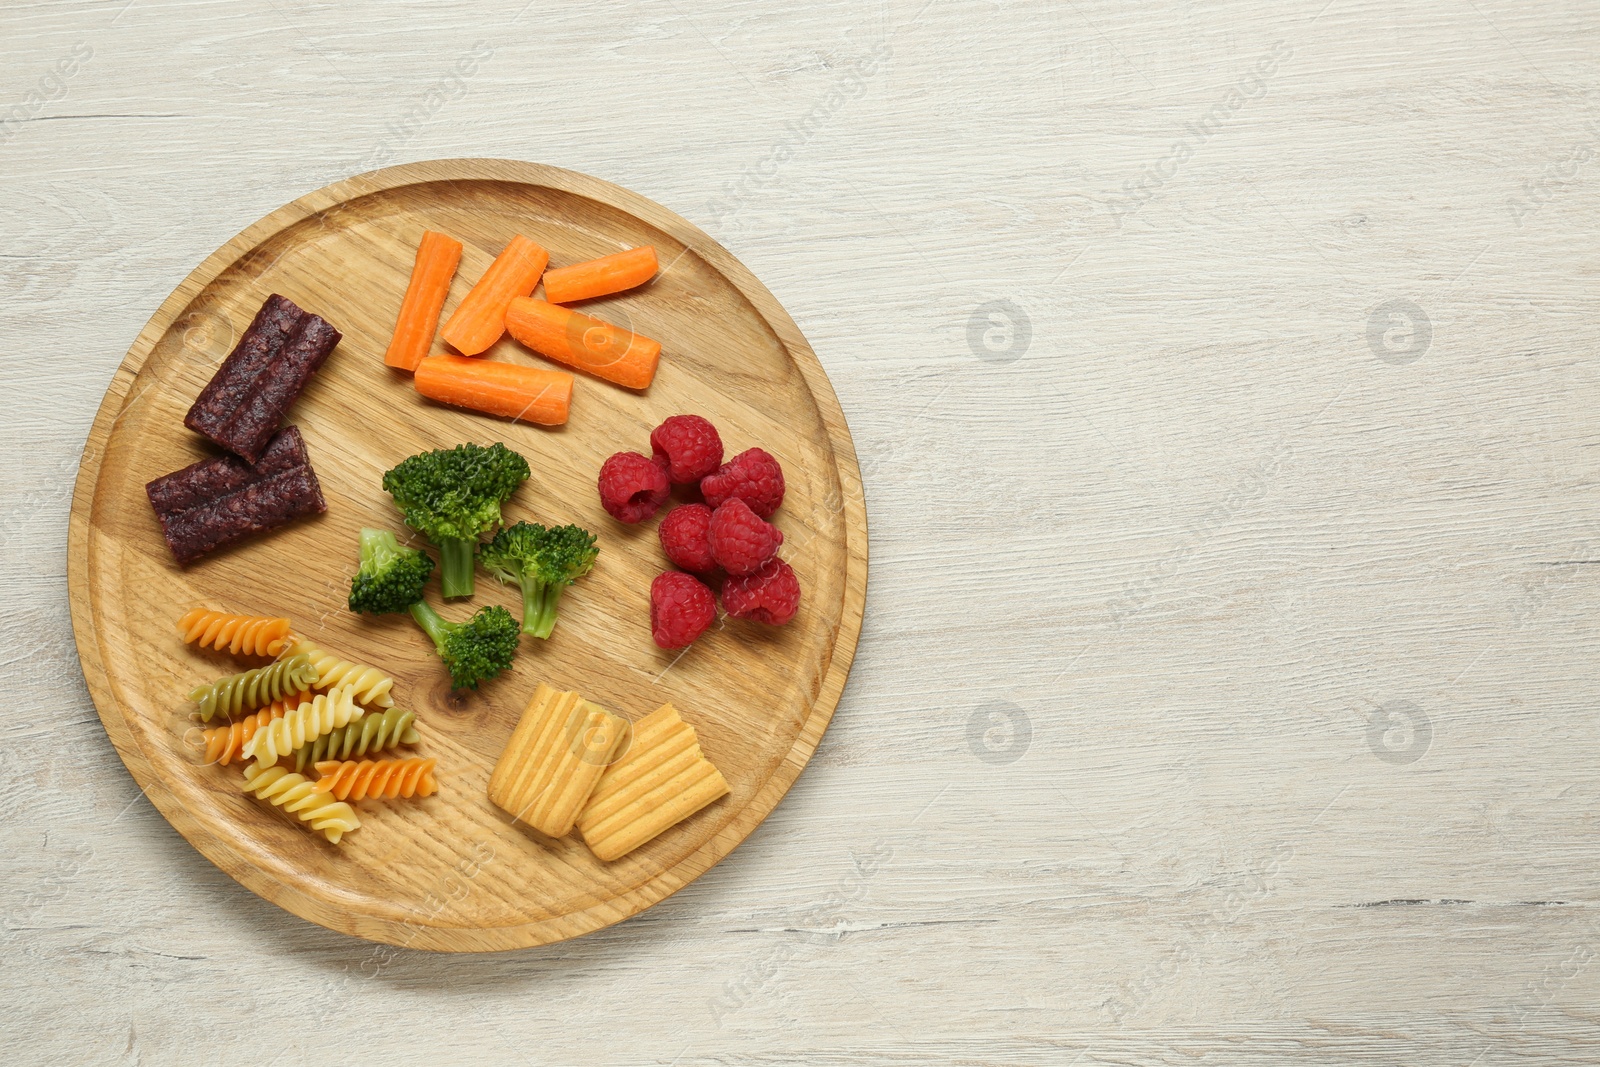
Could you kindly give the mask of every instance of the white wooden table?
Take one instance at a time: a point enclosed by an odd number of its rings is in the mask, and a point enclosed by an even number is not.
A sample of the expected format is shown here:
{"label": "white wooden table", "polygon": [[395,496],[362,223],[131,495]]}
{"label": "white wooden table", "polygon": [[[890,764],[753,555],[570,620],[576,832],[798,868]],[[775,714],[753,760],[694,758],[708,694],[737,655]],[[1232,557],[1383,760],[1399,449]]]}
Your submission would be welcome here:
{"label": "white wooden table", "polygon": [[[0,537],[8,587],[0,709],[0,1045],[20,1063],[1082,1064],[1592,1064],[1600,1060],[1600,639],[1600,370],[1600,10],[1507,0],[947,3],[328,4],[111,0],[0,7],[0,325]],[[136,332],[170,289],[215,246],[279,204],[341,176],[390,163],[446,156],[522,157],[588,172],[637,190],[694,220],[739,255],[792,311],[834,379],[865,470],[874,544],[867,620],[853,678],[817,758],[771,820],[717,869],[646,915],[581,940],[512,955],[451,957],[379,948],[311,926],[250,895],[199,856],[140,796],[106,740],[77,668],[65,597],[65,528],[71,479],[99,395]]]}

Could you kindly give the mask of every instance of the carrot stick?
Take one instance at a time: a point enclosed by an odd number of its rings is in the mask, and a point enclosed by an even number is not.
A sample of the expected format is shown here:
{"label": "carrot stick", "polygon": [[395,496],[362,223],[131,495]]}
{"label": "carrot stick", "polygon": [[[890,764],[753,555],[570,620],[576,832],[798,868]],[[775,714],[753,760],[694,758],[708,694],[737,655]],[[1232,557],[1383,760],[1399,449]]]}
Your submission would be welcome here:
{"label": "carrot stick", "polygon": [[560,306],[526,297],[519,297],[511,301],[505,320],[506,330],[518,341],[548,358],[628,388],[643,389],[651,383],[659,360],[660,344],[656,341]]}
{"label": "carrot stick", "polygon": [[464,355],[478,355],[494,344],[503,334],[506,309],[511,298],[531,294],[548,263],[548,252],[530,239],[516,234],[456,309],[442,331],[443,338]]}
{"label": "carrot stick", "polygon": [[646,245],[574,265],[549,271],[543,278],[547,302],[561,304],[616,293],[644,284],[656,274],[658,263],[654,246]]}
{"label": "carrot stick", "polygon": [[448,355],[426,357],[415,369],[414,384],[420,394],[443,403],[543,425],[561,425],[567,421],[573,389],[573,376],[569,373],[495,361]]}
{"label": "carrot stick", "polygon": [[463,244],[442,233],[428,230],[422,234],[409,284],[399,311],[394,332],[385,355],[386,366],[413,372],[418,363],[427,356],[437,330],[439,318],[463,250]]}

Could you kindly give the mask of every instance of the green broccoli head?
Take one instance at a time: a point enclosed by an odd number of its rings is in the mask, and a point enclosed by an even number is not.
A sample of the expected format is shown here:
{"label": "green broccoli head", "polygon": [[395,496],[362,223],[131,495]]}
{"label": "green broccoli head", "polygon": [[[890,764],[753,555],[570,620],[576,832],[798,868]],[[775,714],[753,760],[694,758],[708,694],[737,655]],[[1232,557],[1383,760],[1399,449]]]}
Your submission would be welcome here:
{"label": "green broccoli head", "polygon": [[453,623],[444,619],[425,601],[420,600],[409,607],[413,617],[433,641],[451,676],[452,689],[474,688],[509,667],[515,655],[520,635],[517,622],[506,609],[497,605],[484,607],[464,623]]}
{"label": "green broccoli head", "polygon": [[531,473],[525,458],[498,442],[487,447],[469,443],[411,456],[383,475],[383,488],[391,494],[406,523],[439,547],[442,559],[441,578],[445,597],[470,596],[473,591],[473,551],[480,535],[500,525],[502,505]]}
{"label": "green broccoli head", "polygon": [[479,559],[487,571],[504,583],[520,585],[523,596],[523,632],[546,639],[554,629],[561,594],[567,586],[590,571],[597,557],[598,551],[594,536],[576,524],[549,528],[537,523],[519,522],[512,526],[502,528],[492,540],[479,548]]}
{"label": "green broccoli head", "polygon": [[348,607],[358,613],[381,614],[405,611],[423,598],[423,590],[434,568],[434,562],[425,552],[401,546],[392,531],[367,528],[360,532],[360,567],[351,581]]}

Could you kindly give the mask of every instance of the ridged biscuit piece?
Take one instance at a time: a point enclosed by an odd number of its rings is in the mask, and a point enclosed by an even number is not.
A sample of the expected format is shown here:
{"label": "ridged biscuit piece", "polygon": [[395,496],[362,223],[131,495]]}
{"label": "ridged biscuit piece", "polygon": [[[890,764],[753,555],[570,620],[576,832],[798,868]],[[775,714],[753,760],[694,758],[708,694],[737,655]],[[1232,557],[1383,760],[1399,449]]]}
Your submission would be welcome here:
{"label": "ridged biscuit piece", "polygon": [[668,703],[635,724],[632,748],[606,769],[578,820],[579,831],[592,851],[602,860],[616,860],[730,792],[727,782],[701,752],[695,732]]}
{"label": "ridged biscuit piece", "polygon": [[489,784],[489,798],[500,808],[549,837],[562,837],[570,830],[601,775],[627,738],[629,722],[570,692],[563,692],[540,684],[494,769]]}

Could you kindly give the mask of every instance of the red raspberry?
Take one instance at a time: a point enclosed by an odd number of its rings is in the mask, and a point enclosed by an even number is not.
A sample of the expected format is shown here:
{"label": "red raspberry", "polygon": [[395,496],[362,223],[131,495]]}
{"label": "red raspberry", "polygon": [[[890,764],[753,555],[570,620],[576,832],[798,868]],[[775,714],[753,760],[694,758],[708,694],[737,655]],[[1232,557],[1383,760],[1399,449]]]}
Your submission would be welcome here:
{"label": "red raspberry", "polygon": [[718,431],[707,419],[697,415],[676,415],[668,418],[651,432],[651,443],[655,460],[667,466],[669,479],[674,484],[687,484],[696,482],[715,471],[721,463],[724,450]]}
{"label": "red raspberry", "polygon": [[712,558],[734,576],[751,574],[773,557],[783,540],[782,532],[755,514],[744,500],[735,497],[718,506],[712,513],[708,529],[708,544]]}
{"label": "red raspberry", "polygon": [[731,617],[776,625],[786,624],[796,613],[801,595],[798,581],[791,567],[781,559],[773,558],[751,575],[729,578],[722,588],[723,606]]}
{"label": "red raspberry", "polygon": [[651,588],[650,617],[653,640],[663,649],[681,648],[690,644],[715,621],[716,613],[715,597],[708,587],[691,575],[680,571],[671,571],[660,574],[653,580]]}
{"label": "red raspberry", "polygon": [[703,504],[689,504],[672,509],[658,526],[658,534],[664,552],[674,565],[684,570],[704,575],[714,572],[718,565],[712,554],[709,539],[709,529],[713,514],[712,509]]}
{"label": "red raspberry", "polygon": [[769,518],[781,505],[785,488],[784,478],[778,462],[762,448],[751,448],[733,458],[701,481],[700,487],[707,504],[715,508],[731,498],[743,499],[760,518]]}
{"label": "red raspberry", "polygon": [[602,505],[609,514],[623,523],[636,523],[652,517],[671,492],[665,468],[637,452],[619,452],[608,458],[600,470],[598,485]]}

